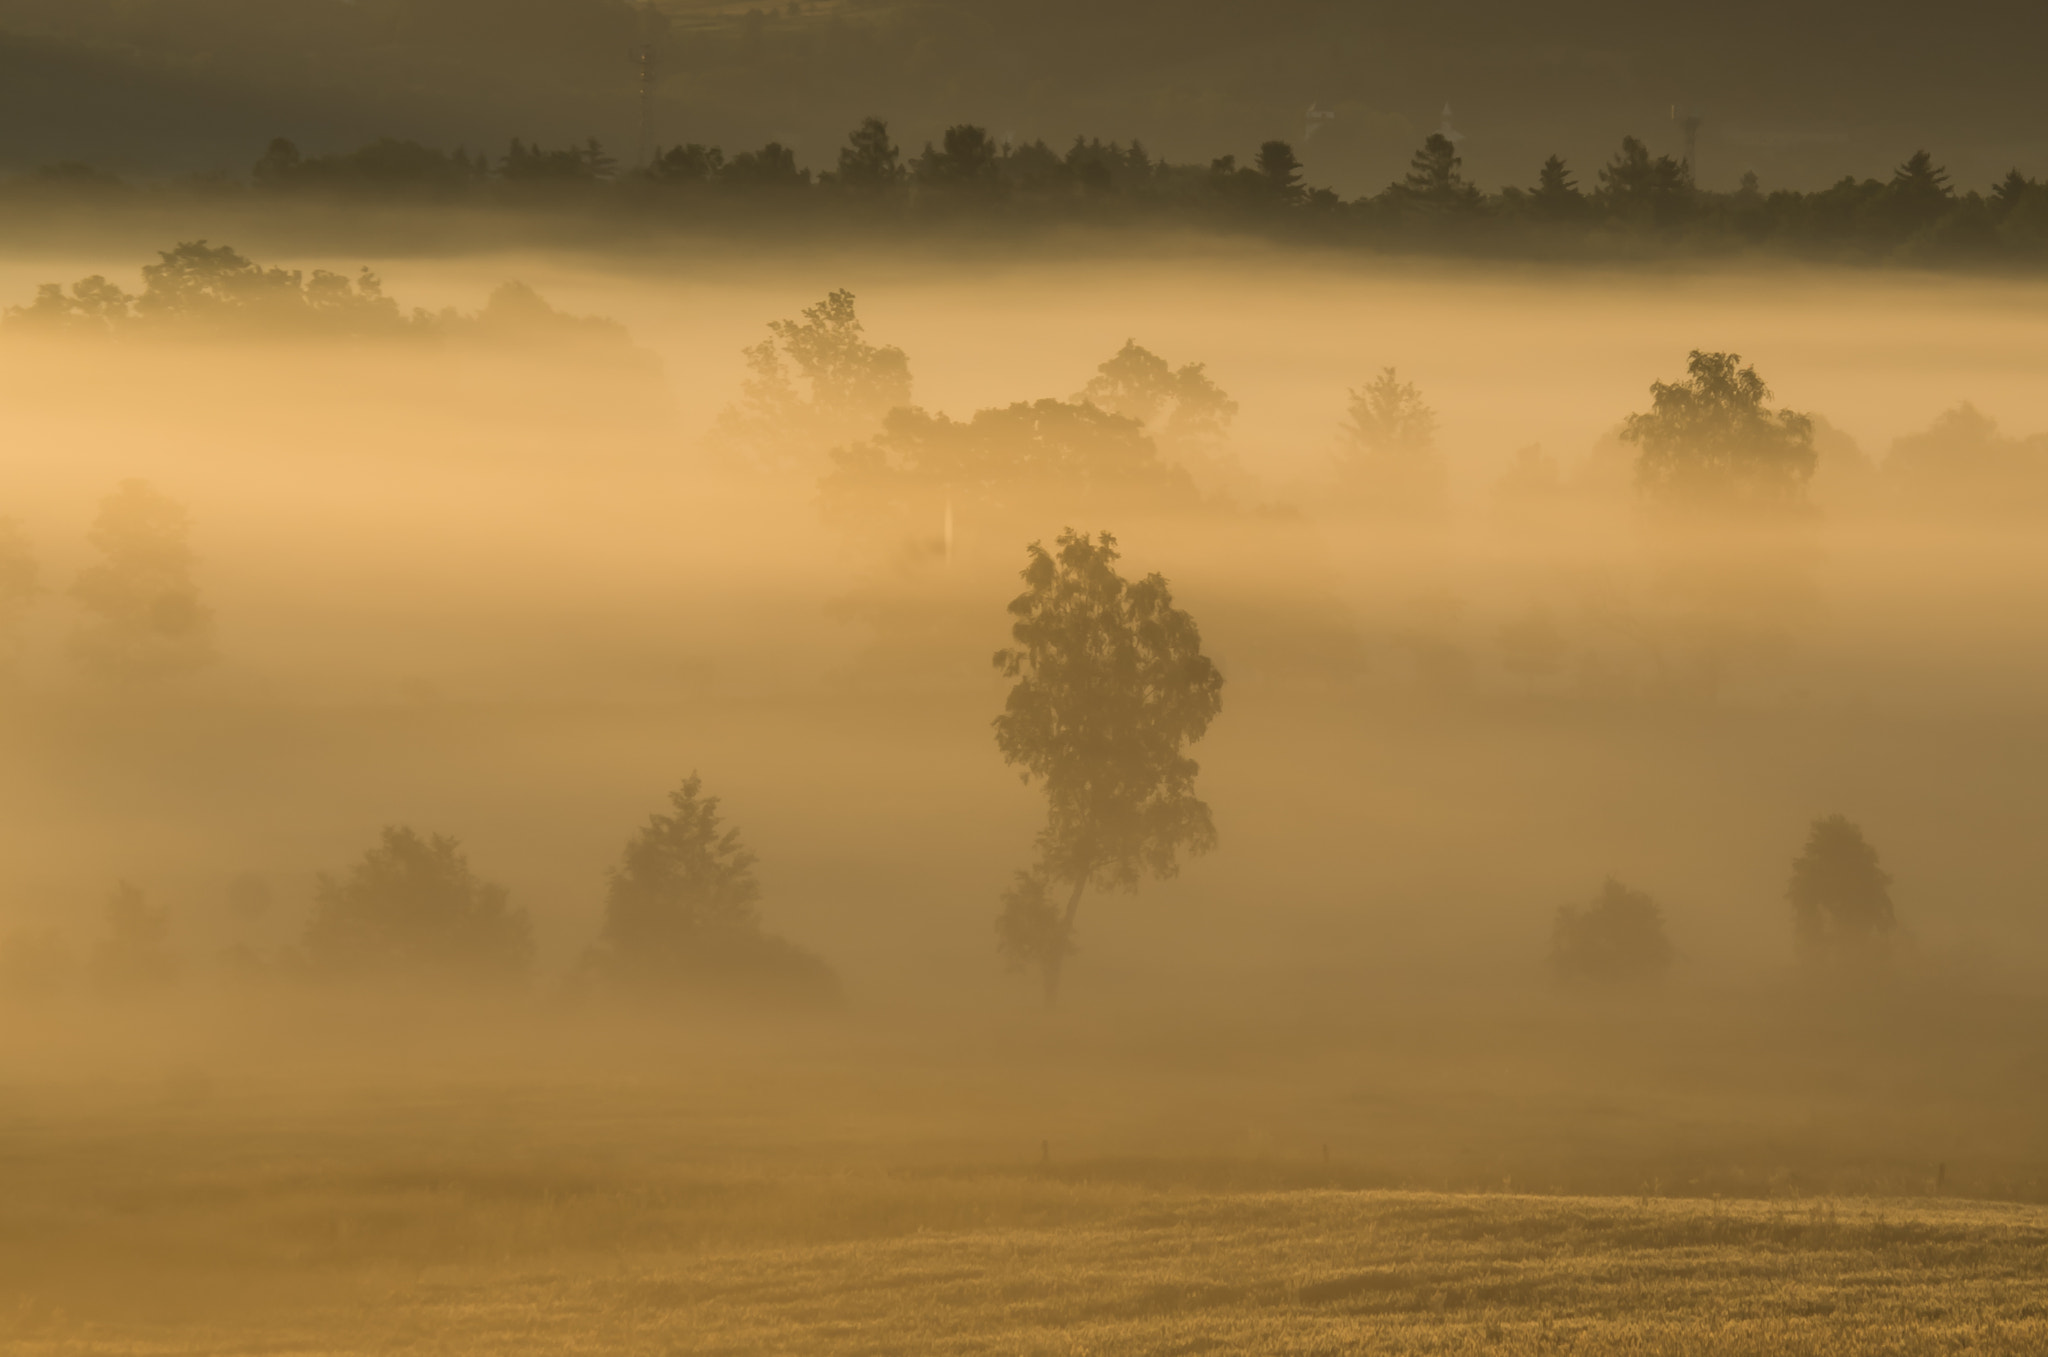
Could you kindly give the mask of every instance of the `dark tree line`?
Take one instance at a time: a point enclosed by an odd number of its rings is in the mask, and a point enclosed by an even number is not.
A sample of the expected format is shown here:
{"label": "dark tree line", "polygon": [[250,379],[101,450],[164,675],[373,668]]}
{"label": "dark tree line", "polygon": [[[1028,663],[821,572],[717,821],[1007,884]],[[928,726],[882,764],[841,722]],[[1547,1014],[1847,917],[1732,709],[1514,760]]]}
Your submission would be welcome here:
{"label": "dark tree line", "polygon": [[[1415,152],[1405,173],[1380,191],[1351,198],[1307,183],[1291,143],[1270,139],[1242,164],[1234,153],[1190,164],[1155,157],[1142,145],[1077,136],[1067,145],[1001,141],[984,128],[960,123],[914,152],[895,142],[886,121],[870,116],[852,131],[828,167],[801,166],[793,149],[777,142],[732,153],[700,142],[653,148],[645,163],[627,169],[596,140],[549,147],[514,138],[500,154],[383,138],[351,151],[307,154],[290,140],[276,139],[253,165],[246,190],[261,196],[529,205],[579,203],[636,223],[699,225],[767,216],[822,230],[853,223],[953,223],[969,217],[1022,223],[1155,222],[1262,231],[1375,248],[1591,256],[1652,250],[1721,253],[1762,250],[1867,261],[2040,263],[2048,260],[2048,186],[2016,170],[1981,190],[1957,187],[1928,151],[1917,151],[1885,179],[1845,176],[1823,190],[1766,189],[1749,173],[1733,192],[1701,188],[1688,165],[1627,136],[1604,165],[1575,168],[1555,154],[1531,169],[1531,182],[1487,189],[1467,179],[1454,142],[1433,132]],[[135,190],[89,166],[52,165],[13,182],[15,196],[83,194],[107,200]]]}

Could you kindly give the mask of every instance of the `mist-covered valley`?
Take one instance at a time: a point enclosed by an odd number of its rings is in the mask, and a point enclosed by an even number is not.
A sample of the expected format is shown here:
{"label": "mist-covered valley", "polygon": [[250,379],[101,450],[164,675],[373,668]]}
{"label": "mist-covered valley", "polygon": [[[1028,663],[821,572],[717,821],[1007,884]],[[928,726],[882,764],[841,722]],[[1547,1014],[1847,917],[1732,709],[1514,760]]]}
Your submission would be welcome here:
{"label": "mist-covered valley", "polygon": [[[1797,269],[1603,269],[1364,261],[1209,242],[1086,255],[740,249],[677,255],[283,256],[257,241],[0,261],[1,474],[0,1115],[37,1188],[0,1236],[21,1296],[16,1341],[110,1340],[180,1309],[200,1345],[257,1275],[334,1305],[421,1269],[601,1254],[624,1239],[697,1258],[763,1238],[819,1245],[986,1225],[1082,1229],[1177,1192],[1369,1187],[1747,1198],[1829,1193],[2040,1200],[2044,857],[2034,828],[2043,721],[2048,315],[2033,280]],[[1016,698],[1081,674],[1121,713],[1100,735],[1130,766],[1062,784],[1075,728]],[[93,1278],[139,1279],[118,1305]]]}

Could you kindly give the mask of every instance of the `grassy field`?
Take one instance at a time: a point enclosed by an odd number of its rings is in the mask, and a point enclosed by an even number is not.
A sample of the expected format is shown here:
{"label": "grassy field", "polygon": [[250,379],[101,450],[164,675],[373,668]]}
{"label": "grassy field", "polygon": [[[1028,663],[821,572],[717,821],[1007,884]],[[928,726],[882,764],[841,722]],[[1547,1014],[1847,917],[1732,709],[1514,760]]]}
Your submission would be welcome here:
{"label": "grassy field", "polygon": [[1312,1152],[1206,1158],[1138,1155],[1068,1159],[1034,1145],[1006,1164],[823,1117],[776,1131],[728,1114],[732,1089],[676,1084],[343,1089],[213,1085],[195,1076],[150,1090],[11,1085],[0,1099],[0,1351],[27,1356],[88,1353],[671,1353],[1712,1352],[1803,1353],[2038,1352],[2048,1346],[2048,1207],[1937,1197],[1766,1195],[1743,1198],[1530,1194],[1509,1180],[1493,1191],[1424,1191],[1367,1185],[1384,1174]]}

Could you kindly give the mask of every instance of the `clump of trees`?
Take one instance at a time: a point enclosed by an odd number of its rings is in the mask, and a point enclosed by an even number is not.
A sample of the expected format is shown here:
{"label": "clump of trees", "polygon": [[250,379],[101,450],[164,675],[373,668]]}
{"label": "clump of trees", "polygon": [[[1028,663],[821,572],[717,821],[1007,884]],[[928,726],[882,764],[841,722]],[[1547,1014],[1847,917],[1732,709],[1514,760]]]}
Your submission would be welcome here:
{"label": "clump of trees", "polygon": [[[1844,177],[1820,191],[1768,190],[1749,172],[1732,191],[1703,188],[1687,163],[1628,134],[1585,185],[1566,159],[1553,154],[1532,169],[1533,182],[1486,189],[1467,178],[1453,138],[1440,131],[1425,136],[1401,178],[1352,200],[1305,182],[1292,144],[1268,139],[1245,164],[1233,153],[1181,164],[1153,156],[1141,145],[1078,135],[1062,151],[1041,140],[1011,143],[972,123],[954,124],[907,159],[881,118],[867,117],[816,173],[779,141],[731,155],[703,142],[656,148],[646,164],[625,171],[596,139],[552,148],[515,138],[498,157],[383,137],[352,151],[307,154],[289,140],[273,140],[251,169],[250,188],[259,195],[532,207],[566,202],[610,207],[636,227],[667,218],[692,226],[723,220],[750,230],[766,216],[834,230],[854,222],[892,229],[920,222],[949,226],[971,217],[1042,223],[1113,220],[1209,225],[1375,249],[1592,257],[1663,251],[1720,255],[1760,251],[1867,262],[2048,264],[2048,186],[2016,169],[1982,190],[1958,188],[1930,153],[1919,149],[1885,178]],[[24,196],[74,195],[117,200],[124,187],[117,178],[81,165],[46,166],[17,183]],[[59,299],[59,309],[97,305],[90,294]]]}
{"label": "clump of trees", "polygon": [[526,980],[534,961],[531,922],[525,912],[510,905],[506,888],[474,872],[456,839],[438,834],[423,835],[406,826],[391,826],[351,867],[319,878],[302,945],[304,965],[312,976],[337,981],[428,986],[457,985],[512,987]]}
{"label": "clump of trees", "polygon": [[1880,866],[1878,855],[1860,827],[1839,813],[1814,820],[1800,856],[1794,861],[1785,894],[1791,910],[1798,953],[1803,962],[1815,968],[1851,973],[1868,970],[1887,961],[1898,925],[1890,892],[1891,878]]}
{"label": "clump of trees", "polygon": [[1217,841],[1209,807],[1194,792],[1199,766],[1185,751],[1202,737],[1221,708],[1222,676],[1202,650],[1199,630],[1190,614],[1175,607],[1166,579],[1155,573],[1133,583],[1118,573],[1116,541],[1108,532],[1093,538],[1068,528],[1050,550],[1033,542],[1022,575],[1027,588],[1009,604],[1015,646],[996,652],[994,665],[1013,685],[994,727],[998,749],[1028,782],[1036,778],[1046,798],[1046,822],[1037,836],[1035,860],[1004,895],[996,926],[999,949],[1013,968],[1036,970],[1050,1002],[1074,947],[1077,911],[1087,889],[1134,891],[1145,877],[1171,878],[1184,856],[1207,852]]}
{"label": "clump of trees", "polygon": [[740,995],[814,1004],[832,1002],[838,997],[838,982],[830,967],[812,953],[765,929],[758,908],[762,893],[756,873],[757,857],[744,846],[737,829],[722,825],[719,797],[703,795],[701,779],[693,773],[669,798],[668,811],[655,813],[625,845],[619,864],[608,871],[602,936],[585,963],[591,975],[613,989],[643,999],[663,1000],[706,995]]}
{"label": "clump of trees", "polygon": [[1560,905],[1553,922],[1550,957],[1552,971],[1562,983],[1596,988],[1614,988],[1651,985],[1665,978],[1674,959],[1660,907],[1650,895],[1609,877],[1595,897],[1585,905]]}
{"label": "clump of trees", "polygon": [[179,243],[142,268],[143,290],[135,295],[97,274],[70,285],[42,284],[31,302],[6,309],[0,320],[8,330],[20,333],[75,335],[167,333],[221,337],[278,333],[343,339],[401,337],[598,343],[615,348],[631,345],[622,327],[604,318],[564,316],[523,283],[500,285],[480,312],[402,310],[367,266],[352,278],[319,268],[310,273],[255,263],[231,247],[210,245],[203,239]]}
{"label": "clump of trees", "polygon": [[1770,389],[1752,366],[1741,366],[1740,354],[1693,350],[1688,357],[1686,378],[1680,382],[1651,384],[1652,410],[1626,417],[1621,439],[1638,447],[1637,484],[1644,494],[1659,505],[1701,508],[1782,509],[1800,506],[1817,464],[1812,417],[1789,409],[1769,409]]}

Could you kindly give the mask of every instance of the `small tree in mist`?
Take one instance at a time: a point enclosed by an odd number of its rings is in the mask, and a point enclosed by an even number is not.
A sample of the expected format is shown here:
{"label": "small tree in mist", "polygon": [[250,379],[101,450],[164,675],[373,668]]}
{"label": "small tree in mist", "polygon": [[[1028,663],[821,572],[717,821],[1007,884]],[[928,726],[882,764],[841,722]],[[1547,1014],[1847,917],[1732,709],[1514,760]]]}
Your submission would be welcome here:
{"label": "small tree in mist", "polygon": [[1885,960],[1896,926],[1889,875],[1881,869],[1877,853],[1858,826],[1839,813],[1813,821],[1802,854],[1794,861],[1786,895],[1792,911],[1797,950],[1802,960],[1816,967],[1862,968]]}
{"label": "small tree in mist", "polygon": [[142,890],[124,881],[118,885],[105,906],[103,934],[92,950],[91,967],[93,982],[104,993],[115,996],[133,996],[166,989],[176,981],[180,967],[169,946],[169,921],[166,909],[149,905]]}
{"label": "small tree in mist", "polygon": [[626,845],[620,863],[608,873],[602,940],[589,959],[592,969],[612,982],[643,995],[658,996],[720,991],[814,1002],[836,997],[837,982],[829,967],[816,956],[764,930],[757,907],[762,894],[754,869],[758,859],[744,847],[736,828],[721,827],[720,798],[702,796],[701,780],[693,774],[669,798],[669,812],[655,814]]}
{"label": "small tree in mist", "polygon": [[771,465],[790,465],[819,457],[832,445],[863,434],[892,409],[910,403],[911,379],[907,357],[900,348],[870,344],[856,313],[854,294],[841,288],[802,312],[802,319],[770,322],[771,337],[744,351],[748,370],[742,405],[720,417],[721,433],[750,447],[757,459]]}
{"label": "small tree in mist", "polygon": [[1627,416],[1620,437],[1638,446],[1637,485],[1646,496],[1665,505],[1716,508],[1781,508],[1801,504],[1817,463],[1812,418],[1788,409],[1769,409],[1770,389],[1752,367],[1742,367],[1740,354],[1694,351],[1690,353],[1684,382],[1651,384],[1652,410]]}
{"label": "small tree in mist", "polygon": [[125,681],[159,677],[193,668],[211,659],[211,611],[202,604],[192,575],[196,558],[189,545],[189,518],[184,508],[144,481],[130,479],[104,501],[87,539],[103,559],[81,572],[70,593],[89,619],[73,638],[73,653],[86,667],[106,677]]}
{"label": "small tree in mist", "polygon": [[423,837],[408,827],[389,827],[359,861],[341,873],[320,875],[302,946],[309,971],[325,978],[377,982],[508,984],[523,981],[530,970],[533,956],[531,925],[525,912],[509,906],[506,888],[475,875],[455,838],[438,835]]}
{"label": "small tree in mist", "polygon": [[995,654],[997,671],[1015,681],[994,730],[1004,760],[1043,785],[1048,817],[1037,838],[1037,861],[1005,895],[997,924],[999,946],[1013,967],[1038,970],[1050,1001],[1074,944],[1076,913],[1087,888],[1135,890],[1146,874],[1163,880],[1177,874],[1181,855],[1204,853],[1216,843],[1210,808],[1193,793],[1199,766],[1184,750],[1201,738],[1220,709],[1222,677],[1201,649],[1199,631],[1191,615],[1174,607],[1166,580],[1156,573],[1134,583],[1118,574],[1115,539],[1107,532],[1094,539],[1068,528],[1050,552],[1033,542],[1022,576],[1027,589],[1009,604],[1016,646]]}
{"label": "small tree in mist", "polygon": [[1436,416],[1413,383],[1399,380],[1396,369],[1389,366],[1364,386],[1352,390],[1343,429],[1345,452],[1339,468],[1345,481],[1369,506],[1399,513],[1429,512],[1442,509],[1446,492],[1446,470],[1435,445]]}
{"label": "small tree in mist", "polygon": [[1601,987],[1650,984],[1662,979],[1669,969],[1673,954],[1659,906],[1649,895],[1609,877],[1593,900],[1585,906],[1565,905],[1558,909],[1553,926],[1550,960],[1555,975],[1565,983]]}
{"label": "small tree in mist", "polygon": [[1206,364],[1188,363],[1177,368],[1130,339],[1117,353],[1099,366],[1078,397],[1100,408],[1143,423],[1151,431],[1172,441],[1198,444],[1218,442],[1225,437],[1240,408],[1206,373]]}

